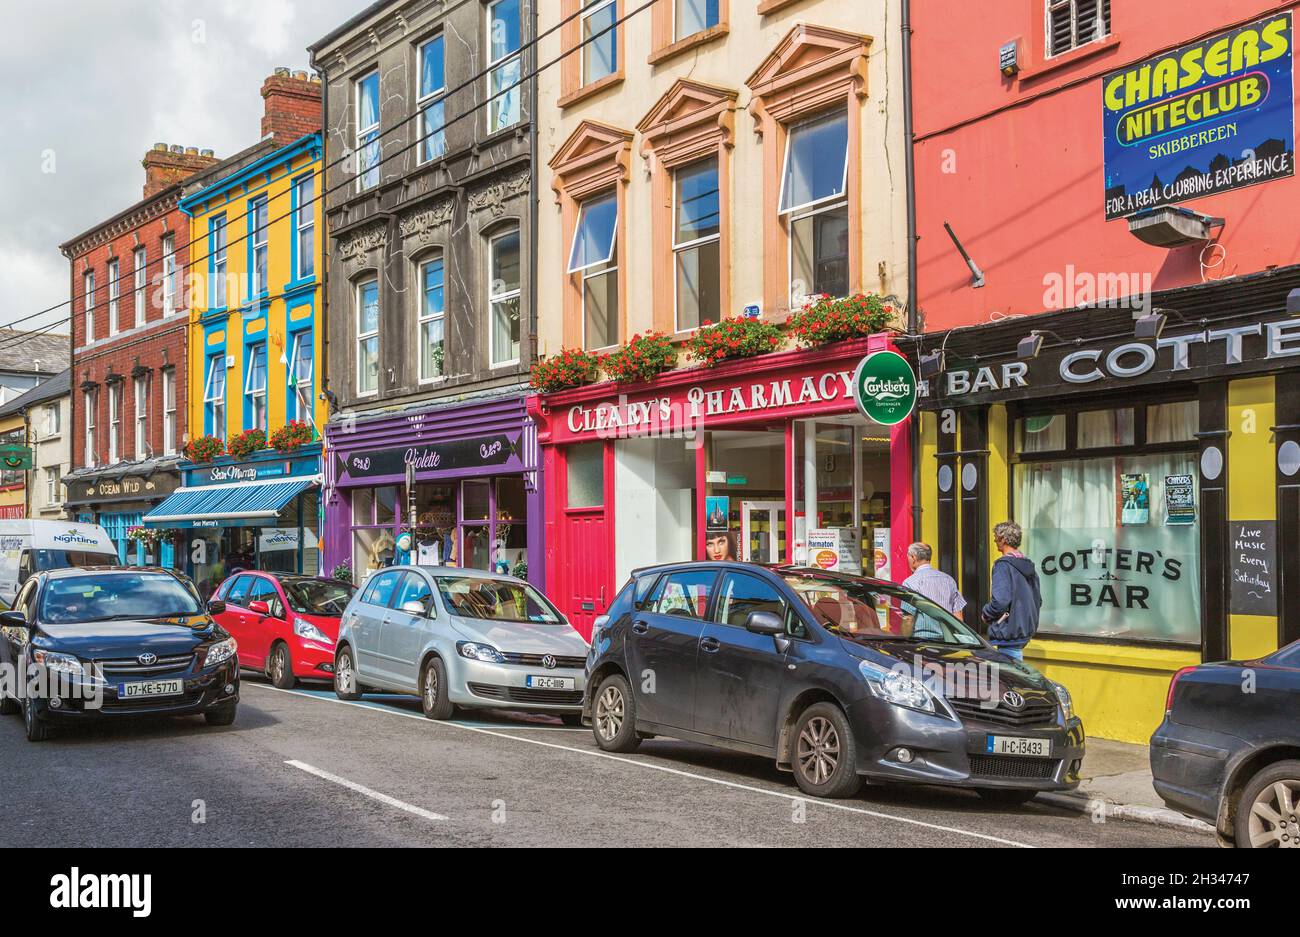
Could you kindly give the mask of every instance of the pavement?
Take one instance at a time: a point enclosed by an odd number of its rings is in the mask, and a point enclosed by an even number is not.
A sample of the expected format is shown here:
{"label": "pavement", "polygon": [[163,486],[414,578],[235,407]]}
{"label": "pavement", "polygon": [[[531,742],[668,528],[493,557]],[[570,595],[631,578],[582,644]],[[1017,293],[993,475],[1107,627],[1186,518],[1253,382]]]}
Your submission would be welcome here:
{"label": "pavement", "polygon": [[1094,738],[1089,738],[1081,773],[1083,780],[1078,790],[1067,794],[1042,794],[1038,798],[1066,808],[1089,814],[1101,813],[1110,818],[1134,821],[1214,835],[1214,826],[1167,808],[1154,789],[1147,746]]}
{"label": "pavement", "polygon": [[102,724],[67,729],[47,743],[28,744],[17,717],[0,718],[0,762],[5,765],[6,820],[0,824],[0,847],[23,846],[548,846],[1211,847],[1214,839],[1199,830],[1115,821],[1042,799],[1017,807],[989,804],[971,792],[939,788],[868,786],[852,801],[809,800],[770,760],[667,739],[649,740],[631,756],[599,751],[589,730],[567,728],[549,717],[518,714],[475,715],[443,723],[425,720],[415,699],[382,695],[344,704],[327,687],[280,691],[251,676],[244,680],[238,721],[229,728],[211,728],[198,719]]}

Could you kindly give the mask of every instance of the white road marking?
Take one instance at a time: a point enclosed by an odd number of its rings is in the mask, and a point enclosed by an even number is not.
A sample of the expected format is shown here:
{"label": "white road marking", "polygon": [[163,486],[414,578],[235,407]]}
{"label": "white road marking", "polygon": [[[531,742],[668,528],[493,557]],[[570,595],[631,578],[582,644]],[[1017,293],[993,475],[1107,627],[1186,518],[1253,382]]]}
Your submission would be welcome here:
{"label": "white road marking", "polygon": [[363,795],[391,807],[402,810],[432,821],[445,821],[447,817],[396,799],[315,767],[296,760],[287,760],[285,764]]}
{"label": "white road marking", "polygon": [[445,726],[510,740],[613,761],[632,766],[786,800],[916,826],[934,831],[954,834],[1018,848],[1037,848],[1032,845],[991,835],[848,805],[836,801],[824,800],[749,785],[634,759],[598,750],[583,749],[533,738],[518,737],[502,732],[449,721],[433,722],[422,715],[358,702],[352,702],[259,684],[248,685],[322,702],[338,704],[418,720],[428,726]]}

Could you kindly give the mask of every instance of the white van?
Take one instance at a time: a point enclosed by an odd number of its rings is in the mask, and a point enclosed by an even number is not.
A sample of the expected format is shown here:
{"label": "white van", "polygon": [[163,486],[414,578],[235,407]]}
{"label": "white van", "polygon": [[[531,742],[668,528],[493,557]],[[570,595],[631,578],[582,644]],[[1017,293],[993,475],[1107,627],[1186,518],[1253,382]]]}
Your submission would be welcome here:
{"label": "white van", "polygon": [[34,573],[50,569],[121,565],[116,546],[102,527],[88,524],[40,520],[0,520],[0,609],[10,609],[20,587]]}

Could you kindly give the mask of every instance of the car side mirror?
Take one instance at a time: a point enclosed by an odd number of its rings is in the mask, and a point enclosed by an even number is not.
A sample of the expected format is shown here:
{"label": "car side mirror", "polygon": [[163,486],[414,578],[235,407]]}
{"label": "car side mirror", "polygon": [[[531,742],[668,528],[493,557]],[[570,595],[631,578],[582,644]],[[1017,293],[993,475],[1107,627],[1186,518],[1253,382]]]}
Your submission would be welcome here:
{"label": "car side mirror", "polygon": [[784,635],[786,631],[785,620],[780,616],[770,611],[757,611],[750,614],[746,622],[746,628],[749,632],[761,635],[766,635],[774,637]]}
{"label": "car side mirror", "polygon": [[258,600],[249,602],[248,607],[251,612],[258,614],[264,617],[270,617],[270,607],[268,602]]}
{"label": "car side mirror", "polygon": [[207,610],[210,615],[218,615],[222,614],[227,610],[227,606],[226,602],[219,600],[212,600],[207,603]]}
{"label": "car side mirror", "polygon": [[412,599],[403,603],[400,610],[405,613],[422,617],[431,617],[431,610],[429,602],[417,599]]}
{"label": "car side mirror", "polygon": [[0,613],[0,627],[9,628],[26,631],[30,629],[30,625],[27,621],[25,614],[21,611],[6,611]]}

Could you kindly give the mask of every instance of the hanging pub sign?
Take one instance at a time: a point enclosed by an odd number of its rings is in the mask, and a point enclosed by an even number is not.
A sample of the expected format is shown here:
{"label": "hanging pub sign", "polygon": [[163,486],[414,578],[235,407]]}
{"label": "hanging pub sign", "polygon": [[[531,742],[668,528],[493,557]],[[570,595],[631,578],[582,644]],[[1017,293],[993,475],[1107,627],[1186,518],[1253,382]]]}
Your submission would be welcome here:
{"label": "hanging pub sign", "polygon": [[918,395],[918,384],[915,373],[906,359],[894,351],[879,351],[864,358],[856,370],[853,384],[855,399],[860,412],[877,423],[888,426],[896,425],[906,420],[914,410]]}
{"label": "hanging pub sign", "polygon": [[31,471],[33,467],[33,450],[28,446],[13,444],[0,445],[0,467],[7,471]]}
{"label": "hanging pub sign", "polygon": [[405,478],[408,466],[418,474],[504,466],[520,459],[521,433],[503,434],[454,440],[440,443],[417,443],[406,447],[346,452],[339,455],[339,476],[352,480],[387,477]]}
{"label": "hanging pub sign", "polygon": [[1105,76],[1102,81],[1106,220],[1121,218],[1146,210],[1294,175],[1294,136],[1292,54],[1292,13],[1284,12],[1134,64]]}

